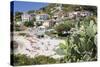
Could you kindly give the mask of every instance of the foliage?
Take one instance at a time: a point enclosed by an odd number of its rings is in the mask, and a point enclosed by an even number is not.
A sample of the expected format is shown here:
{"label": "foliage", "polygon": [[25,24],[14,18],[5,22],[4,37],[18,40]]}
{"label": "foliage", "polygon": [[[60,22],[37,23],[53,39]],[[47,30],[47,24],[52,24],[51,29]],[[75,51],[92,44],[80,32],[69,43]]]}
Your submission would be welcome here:
{"label": "foliage", "polygon": [[58,35],[62,35],[64,31],[67,32],[73,27],[74,27],[74,23],[69,21],[65,21],[65,22],[59,24],[54,27],[55,30],[57,31]]}
{"label": "foliage", "polygon": [[[75,5],[65,4],[61,4],[62,5],[62,10],[65,11],[77,11],[75,10],[80,11],[84,10],[92,12],[94,15],[97,15],[97,7],[96,6],[92,6],[82,5]],[[42,8],[39,9],[46,13],[48,13],[48,14],[54,10],[57,10],[54,8],[57,7],[59,5],[61,5],[59,4],[50,4]],[[56,11],[54,11],[54,12],[55,12]]]}
{"label": "foliage", "polygon": [[14,30],[17,31],[22,31],[26,29],[26,27],[22,25],[19,25],[15,24],[14,26]]}
{"label": "foliage", "polygon": [[19,33],[19,35],[25,36],[27,34],[25,33]]}
{"label": "foliage", "polygon": [[16,25],[15,24],[14,30],[17,31],[21,31],[20,26]]}
{"label": "foliage", "polygon": [[51,64],[56,63],[56,60],[52,58],[48,57],[50,56],[45,56],[41,55],[33,58],[30,58],[29,56],[18,54],[19,55],[14,55],[13,58],[13,64],[14,66],[25,65],[31,65],[35,64],[33,65],[38,64]]}
{"label": "foliage", "polygon": [[15,31],[21,31],[21,29],[17,27],[15,27]]}
{"label": "foliage", "polygon": [[29,9],[28,14],[31,14],[35,12],[34,10],[30,10]]}
{"label": "foliage", "polygon": [[37,26],[41,26],[43,24],[41,22],[37,22],[36,25]]}
{"label": "foliage", "polygon": [[46,56],[40,55],[42,56],[38,56],[33,59],[34,60],[34,64],[51,64],[56,63],[56,60],[52,58],[48,57],[50,56]]}
{"label": "foliage", "polygon": [[25,65],[29,65],[33,64],[33,59],[29,57],[28,57],[25,55],[17,54],[19,55],[13,55],[13,64],[14,66]]}
{"label": "foliage", "polygon": [[[57,52],[59,55],[59,51],[58,50],[62,51],[60,53],[60,54],[65,55],[64,60],[63,58],[63,62],[72,62],[87,61],[92,61],[97,60],[97,47],[95,41],[96,41],[95,37],[97,32],[96,25],[93,21],[89,21],[91,22],[81,22],[83,23],[79,26],[83,26],[83,29],[81,29],[81,27],[78,29],[72,32],[71,35],[70,35],[66,38],[65,43],[61,43],[59,46],[61,47],[57,49]],[[64,53],[61,53],[62,52]]]}
{"label": "foliage", "polygon": [[15,12],[15,21],[21,21],[21,15],[24,13],[20,12]]}
{"label": "foliage", "polygon": [[95,6],[83,6],[82,8],[85,10],[92,12],[93,12],[94,15],[97,15],[97,7]]}
{"label": "foliage", "polygon": [[35,24],[31,21],[28,22],[27,20],[25,23],[24,21],[24,25],[27,27],[33,27],[34,25]]}
{"label": "foliage", "polygon": [[57,32],[53,29],[49,30],[48,30],[44,33],[47,35],[51,37],[52,39],[52,37],[56,37],[57,36]]}

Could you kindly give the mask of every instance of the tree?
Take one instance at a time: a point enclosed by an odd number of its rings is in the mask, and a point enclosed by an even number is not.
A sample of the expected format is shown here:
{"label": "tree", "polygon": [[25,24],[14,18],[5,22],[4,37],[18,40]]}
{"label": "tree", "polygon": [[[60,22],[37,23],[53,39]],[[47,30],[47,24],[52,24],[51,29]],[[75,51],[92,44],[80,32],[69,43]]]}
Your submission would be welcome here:
{"label": "tree", "polygon": [[[64,23],[61,23],[55,26],[54,29],[57,31],[58,35],[63,35],[64,30],[66,32],[71,31],[69,30],[74,27],[74,26],[73,22],[69,21],[64,21]],[[66,34],[67,34],[68,33],[66,33]]]}
{"label": "tree", "polygon": [[15,12],[15,21],[21,21],[21,15],[24,13],[22,12]]}
{"label": "tree", "polygon": [[30,10],[29,9],[28,14],[34,13],[36,11],[32,10]]}
{"label": "tree", "polygon": [[97,7],[95,6],[83,6],[82,8],[85,10],[87,10],[91,12],[93,12],[93,14],[97,16]]}
{"label": "tree", "polygon": [[24,21],[24,25],[27,27],[33,27],[34,25],[35,24],[31,21],[28,22],[27,20],[25,23]]}

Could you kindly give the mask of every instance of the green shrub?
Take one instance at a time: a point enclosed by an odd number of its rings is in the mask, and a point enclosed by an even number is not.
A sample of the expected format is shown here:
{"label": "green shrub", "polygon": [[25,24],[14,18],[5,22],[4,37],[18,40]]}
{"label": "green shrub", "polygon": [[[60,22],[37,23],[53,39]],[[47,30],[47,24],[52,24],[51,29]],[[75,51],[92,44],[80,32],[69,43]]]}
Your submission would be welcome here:
{"label": "green shrub", "polygon": [[29,57],[28,57],[25,55],[17,54],[19,55],[13,55],[13,62],[12,62],[14,66],[26,65],[30,65],[34,64],[33,61],[33,59]]}
{"label": "green shrub", "polygon": [[35,65],[36,64],[51,64],[56,63],[56,60],[52,58],[51,58],[48,56],[37,56],[39,57],[35,57],[33,60]]}
{"label": "green shrub", "polygon": [[27,20],[25,23],[24,21],[24,25],[27,27],[33,27],[34,25],[35,24],[31,21],[28,22]]}
{"label": "green shrub", "polygon": [[37,22],[36,25],[37,26],[41,26],[43,24],[41,22]]}
{"label": "green shrub", "polygon": [[80,28],[77,30],[72,32],[72,34],[67,37],[65,41],[65,44],[62,43],[58,46],[61,47],[57,49],[56,52],[59,54],[65,55],[64,60],[63,58],[63,62],[72,62],[87,61],[93,61],[97,60],[97,48],[96,44],[95,40],[96,42],[95,36],[96,38],[97,29],[96,28],[96,24],[92,21],[90,22],[86,23],[88,22],[83,22],[82,26],[83,25],[84,26],[84,30],[80,30]]}
{"label": "green shrub", "polygon": [[70,31],[70,29],[74,27],[74,23],[69,21],[65,21],[65,22],[59,24],[54,27],[55,30],[57,31],[58,35],[62,35],[65,30],[66,32]]}
{"label": "green shrub", "polygon": [[20,31],[22,30],[18,27],[15,27],[15,31]]}
{"label": "green shrub", "polygon": [[12,62],[14,66],[28,65],[42,64],[51,64],[56,63],[56,59],[51,58],[48,56],[39,56],[32,58],[31,58],[28,56],[19,54],[17,55],[13,55],[12,53],[12,56],[13,60],[12,61],[14,62]]}
{"label": "green shrub", "polygon": [[25,33],[19,33],[19,35],[25,36],[27,34]]}
{"label": "green shrub", "polygon": [[21,25],[15,25],[14,28],[15,31],[22,31],[26,29],[26,27]]}

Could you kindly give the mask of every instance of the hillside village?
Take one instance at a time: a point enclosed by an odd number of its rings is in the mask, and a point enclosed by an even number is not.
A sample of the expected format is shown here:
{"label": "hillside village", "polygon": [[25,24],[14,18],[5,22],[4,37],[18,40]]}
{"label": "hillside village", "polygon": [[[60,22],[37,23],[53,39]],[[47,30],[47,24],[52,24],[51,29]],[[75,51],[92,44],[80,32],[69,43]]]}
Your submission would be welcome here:
{"label": "hillside village", "polygon": [[[42,23],[43,27],[46,23],[48,27],[49,26],[53,24],[53,26],[55,22],[56,24],[59,23],[64,20],[71,19],[77,19],[83,17],[91,16],[94,14],[92,12],[85,10],[81,11],[83,10],[79,11],[81,10],[71,11],[65,11],[61,8],[64,8],[60,5],[62,4],[58,5],[54,7],[56,9],[54,10],[49,13],[53,13],[53,14],[50,18],[50,14],[46,13],[43,13],[40,9],[39,12],[40,10],[39,14],[36,14],[35,12],[28,14],[28,12],[23,12],[23,14],[21,16],[21,21],[16,22],[16,23],[20,24],[26,21],[28,21],[28,22],[33,20],[34,17],[35,21],[32,23],[35,23],[36,26],[36,23]],[[52,8],[50,9],[52,10]],[[18,22],[19,22],[20,23],[18,23]]]}
{"label": "hillside village", "polygon": [[[45,12],[44,13],[42,9],[41,9],[35,12],[33,11],[32,13],[24,12],[23,11],[23,15],[22,13],[20,17],[21,20],[19,21],[15,21],[15,25],[16,24],[20,26],[24,26],[22,25],[26,22],[30,22],[28,23],[32,22],[30,23],[35,26],[33,27],[37,27],[36,28],[40,26],[41,26],[47,29],[47,28],[52,27],[55,25],[56,25],[63,22],[65,20],[74,20],[79,21],[83,18],[92,16],[93,14],[94,13],[87,10],[79,10],[82,8],[78,6],[76,9],[77,10],[68,11],[64,11],[63,8],[65,7],[62,7],[62,4],[57,4],[52,8],[48,9],[52,11],[49,13],[53,14],[51,15]],[[48,7],[52,5],[52,4],[48,6],[46,7]],[[54,11],[53,9],[54,8]],[[37,12],[39,13],[36,13]]]}
{"label": "hillside village", "polygon": [[[84,60],[90,61],[92,59],[85,59],[87,57],[84,57],[88,55],[88,57],[94,59],[92,60],[96,60],[96,48],[97,40],[96,42],[97,34],[97,28],[96,30],[97,24],[97,19],[96,21],[97,16],[94,7],[92,8],[92,6],[88,7],[89,6],[84,6],[78,5],[80,6],[58,4],[49,4],[49,5],[38,10],[32,10],[25,12],[15,12],[18,13],[14,15],[14,26],[13,37],[14,35],[12,42],[14,47],[12,49],[14,48],[14,50],[13,50],[15,55],[21,54],[33,58],[43,55],[43,56],[47,56],[54,59],[59,59],[59,61],[58,63],[72,62],[78,62],[82,60],[85,61]],[[73,50],[77,52],[76,53],[77,54],[73,55],[74,53],[71,53]],[[65,58],[67,55],[67,58],[70,57],[70,61],[69,59],[63,59],[62,58]],[[76,55],[79,55],[79,57],[82,57],[82,58],[78,58]],[[86,46],[87,45],[90,47],[85,48]],[[89,56],[94,55],[93,56],[93,58]],[[89,10],[94,10],[92,12]],[[61,58],[63,60],[63,62],[61,60],[60,62]],[[81,54],[84,52],[84,55]],[[89,7],[91,9],[88,9]],[[92,45],[92,46],[89,45],[93,44]],[[78,46],[79,44],[80,46],[80,47]],[[92,52],[95,51],[95,53]],[[81,59],[84,58],[84,59],[85,60]],[[91,40],[88,39],[90,38]],[[89,55],[88,54],[86,53],[89,53]],[[72,54],[72,57],[69,56],[71,56]],[[72,58],[74,57],[75,59]],[[40,60],[39,62],[41,62]],[[83,45],[85,46],[82,46]]]}

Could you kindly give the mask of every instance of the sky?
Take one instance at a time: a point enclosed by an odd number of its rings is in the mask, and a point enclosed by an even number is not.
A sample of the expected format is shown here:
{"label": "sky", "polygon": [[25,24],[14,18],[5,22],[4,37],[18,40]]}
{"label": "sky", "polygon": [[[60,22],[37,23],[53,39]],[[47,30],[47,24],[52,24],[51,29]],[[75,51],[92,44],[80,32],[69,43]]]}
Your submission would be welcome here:
{"label": "sky", "polygon": [[18,1],[14,1],[14,12],[18,11],[23,12],[30,10],[37,10],[43,7],[48,5],[48,3],[35,2],[28,2]]}

